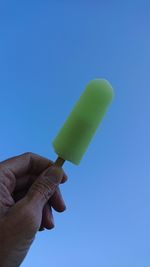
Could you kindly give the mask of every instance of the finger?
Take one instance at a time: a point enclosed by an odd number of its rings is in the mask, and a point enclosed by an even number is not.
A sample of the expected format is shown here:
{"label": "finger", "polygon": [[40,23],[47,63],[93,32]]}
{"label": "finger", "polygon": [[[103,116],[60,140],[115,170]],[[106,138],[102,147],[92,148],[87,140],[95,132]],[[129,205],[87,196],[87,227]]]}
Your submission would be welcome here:
{"label": "finger", "polygon": [[33,205],[35,205],[40,204],[42,208],[45,205],[55,192],[57,188],[57,186],[61,183],[63,176],[63,170],[60,168],[59,168],[54,165],[44,171],[32,185],[29,190],[26,196],[28,197],[29,201],[31,201]]}
{"label": "finger", "polygon": [[[15,189],[13,193],[14,200],[15,199],[17,198],[18,200],[21,199],[22,195],[24,197],[31,186],[36,180],[38,177],[38,175],[28,175],[28,174],[23,176],[19,179],[17,179]],[[66,182],[68,178],[66,174],[63,171],[63,177],[61,183],[62,184]]]}
{"label": "finger", "polygon": [[43,209],[42,220],[40,228],[41,229],[43,228],[50,229],[54,228],[54,220],[52,212],[52,208],[47,204],[46,204]]}
{"label": "finger", "polygon": [[[56,190],[51,198],[50,198],[48,202],[50,206],[51,206],[58,212],[62,212],[66,210],[66,206],[61,193],[59,187],[57,187]],[[15,202],[19,201],[20,200],[26,196],[27,192],[27,190],[22,190],[24,191],[19,191],[14,194],[13,193],[13,198]]]}
{"label": "finger", "polygon": [[2,164],[9,169],[15,174],[16,178],[24,175],[28,173],[30,173],[37,174],[37,175],[53,164],[54,164],[53,162],[46,158],[40,156],[36,154],[28,152],[18,156],[14,157],[13,157],[2,162],[0,163]]}
{"label": "finger", "polygon": [[66,210],[66,206],[61,193],[59,188],[58,186],[55,192],[51,198],[50,199],[48,203],[57,211],[60,212],[62,212]]}
{"label": "finger", "polygon": [[[16,191],[21,190],[26,186],[29,188],[32,183],[36,180],[37,176],[50,166],[54,165],[54,162],[53,162],[46,158],[40,156],[36,154],[30,153],[26,153],[19,156],[11,158],[0,163],[4,170],[5,168],[10,171],[11,171],[11,173],[15,175],[16,179],[16,187],[15,189]],[[67,180],[67,176],[64,172],[64,176],[61,182],[62,183],[63,183]]]}

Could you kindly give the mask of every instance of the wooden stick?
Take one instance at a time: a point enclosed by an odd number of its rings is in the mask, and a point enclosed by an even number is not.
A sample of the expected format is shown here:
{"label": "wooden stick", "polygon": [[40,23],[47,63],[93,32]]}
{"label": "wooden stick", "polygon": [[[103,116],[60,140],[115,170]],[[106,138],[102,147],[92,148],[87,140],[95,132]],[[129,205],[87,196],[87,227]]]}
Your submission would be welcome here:
{"label": "wooden stick", "polygon": [[58,156],[58,157],[55,162],[55,165],[59,167],[62,167],[65,161],[64,159]]}

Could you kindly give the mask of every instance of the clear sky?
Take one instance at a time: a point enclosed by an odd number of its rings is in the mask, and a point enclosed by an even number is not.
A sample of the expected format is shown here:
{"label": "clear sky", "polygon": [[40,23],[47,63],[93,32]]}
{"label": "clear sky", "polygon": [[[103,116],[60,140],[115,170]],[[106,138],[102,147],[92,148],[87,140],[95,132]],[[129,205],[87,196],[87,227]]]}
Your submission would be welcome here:
{"label": "clear sky", "polygon": [[64,167],[69,177],[69,182],[61,187],[68,209],[62,214],[55,214],[56,228],[51,231],[45,231],[38,234],[36,240],[22,266],[53,267],[146,267],[150,267],[150,103],[150,2],[142,0],[118,1],[100,1],[96,0],[86,1],[70,1],[26,0],[22,1],[0,0],[0,121],[1,125],[0,142],[0,160],[29,151],[36,153],[54,160],[56,156],[53,150],[51,143],[57,132],[90,79],[100,77],[108,79],[115,89],[115,99],[94,138],[79,167],[66,163]]}

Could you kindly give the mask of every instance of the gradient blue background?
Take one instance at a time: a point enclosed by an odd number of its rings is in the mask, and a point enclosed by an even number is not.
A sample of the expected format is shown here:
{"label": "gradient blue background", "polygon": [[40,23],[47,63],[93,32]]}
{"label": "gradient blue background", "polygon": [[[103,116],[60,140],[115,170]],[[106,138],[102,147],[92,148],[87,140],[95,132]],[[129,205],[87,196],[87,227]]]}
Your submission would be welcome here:
{"label": "gradient blue background", "polygon": [[40,154],[54,160],[56,156],[51,145],[53,139],[89,80],[96,77],[103,77],[108,79],[112,84],[115,90],[115,99],[100,128],[97,132],[79,168],[66,162],[65,169],[70,178],[67,184],[62,186],[62,190],[67,206],[67,211],[62,214],[55,213],[56,228],[51,231],[47,231],[38,234],[36,240],[22,266],[26,267],[30,266],[43,267],[52,266],[71,267],[150,267],[150,119],[150,4],[145,0],[137,1],[45,1],[20,1],[2,0],[0,4],[0,121],[1,125],[0,140],[0,160],[29,151]]}

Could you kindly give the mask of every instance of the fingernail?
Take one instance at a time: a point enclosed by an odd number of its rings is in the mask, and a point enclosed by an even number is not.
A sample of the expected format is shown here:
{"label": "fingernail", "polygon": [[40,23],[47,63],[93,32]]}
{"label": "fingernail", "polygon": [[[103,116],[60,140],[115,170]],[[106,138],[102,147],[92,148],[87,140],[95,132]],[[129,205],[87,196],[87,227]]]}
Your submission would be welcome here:
{"label": "fingernail", "polygon": [[68,180],[68,176],[64,173],[64,175],[63,175],[66,180]]}
{"label": "fingernail", "polygon": [[38,230],[40,231],[44,231],[46,229],[43,227]]}
{"label": "fingernail", "polygon": [[65,202],[61,196],[62,208],[63,209],[59,212],[64,212],[67,208]]}
{"label": "fingernail", "polygon": [[66,211],[67,208],[65,204],[62,210],[63,211],[59,211],[62,212]]}
{"label": "fingernail", "polygon": [[52,182],[57,185],[57,184],[61,182],[63,176],[63,172],[62,169],[55,166],[52,166],[48,168],[45,172],[43,176],[49,177],[51,181]]}

